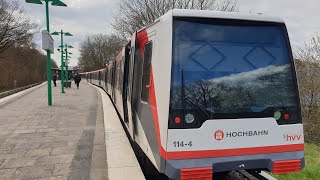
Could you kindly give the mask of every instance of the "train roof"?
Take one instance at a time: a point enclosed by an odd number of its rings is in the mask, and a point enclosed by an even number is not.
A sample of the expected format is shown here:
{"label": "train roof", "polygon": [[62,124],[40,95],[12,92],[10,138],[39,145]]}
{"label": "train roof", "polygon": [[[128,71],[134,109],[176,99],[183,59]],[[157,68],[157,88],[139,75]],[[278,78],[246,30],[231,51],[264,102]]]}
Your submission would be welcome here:
{"label": "train roof", "polygon": [[150,27],[159,22],[169,17],[180,17],[201,18],[214,18],[223,19],[240,20],[255,21],[264,22],[285,23],[283,19],[279,17],[260,14],[245,13],[233,12],[218,11],[208,10],[204,10],[184,9],[172,9],[157,19],[152,23],[138,30],[137,33],[141,32],[145,29]]}
{"label": "train roof", "polygon": [[168,12],[169,15],[176,17],[186,17],[205,18],[210,18],[229,19],[241,20],[258,21],[271,22],[284,23],[283,19],[278,17],[256,14],[243,13],[235,12],[212,11],[208,10],[199,10],[181,9],[173,9]]}

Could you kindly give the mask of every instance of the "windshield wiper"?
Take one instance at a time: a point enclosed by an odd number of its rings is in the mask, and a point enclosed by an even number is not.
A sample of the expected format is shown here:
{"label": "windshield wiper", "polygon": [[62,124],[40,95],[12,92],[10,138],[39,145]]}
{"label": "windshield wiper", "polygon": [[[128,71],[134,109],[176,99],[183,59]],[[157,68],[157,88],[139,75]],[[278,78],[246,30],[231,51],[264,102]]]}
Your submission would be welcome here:
{"label": "windshield wiper", "polygon": [[194,106],[196,111],[200,113],[210,119],[211,117],[204,108],[203,108],[197,104],[186,98],[184,99],[190,103],[190,104]]}

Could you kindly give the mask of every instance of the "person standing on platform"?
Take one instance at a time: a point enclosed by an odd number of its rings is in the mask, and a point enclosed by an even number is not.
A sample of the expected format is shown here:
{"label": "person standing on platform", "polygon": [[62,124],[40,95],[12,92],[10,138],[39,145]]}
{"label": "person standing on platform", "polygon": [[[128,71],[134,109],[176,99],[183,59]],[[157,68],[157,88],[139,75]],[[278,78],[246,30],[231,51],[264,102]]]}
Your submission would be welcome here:
{"label": "person standing on platform", "polygon": [[74,78],[75,82],[77,86],[77,89],[79,89],[79,84],[81,80],[81,78],[79,74],[77,73]]}
{"label": "person standing on platform", "polygon": [[56,87],[56,85],[57,75],[55,74],[54,73],[53,78],[54,87]]}

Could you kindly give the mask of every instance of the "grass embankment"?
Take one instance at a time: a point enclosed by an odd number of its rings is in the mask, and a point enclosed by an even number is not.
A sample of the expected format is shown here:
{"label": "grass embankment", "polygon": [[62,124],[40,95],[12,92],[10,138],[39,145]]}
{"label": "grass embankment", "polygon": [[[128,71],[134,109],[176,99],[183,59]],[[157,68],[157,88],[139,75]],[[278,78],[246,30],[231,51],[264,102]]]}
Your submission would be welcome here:
{"label": "grass embankment", "polygon": [[275,175],[273,176],[279,180],[320,180],[320,147],[319,145],[309,144],[305,144],[305,165],[304,169],[300,172],[299,173],[295,173],[279,175]]}
{"label": "grass embankment", "polygon": [[0,93],[10,90],[9,88],[1,88],[0,86]]}

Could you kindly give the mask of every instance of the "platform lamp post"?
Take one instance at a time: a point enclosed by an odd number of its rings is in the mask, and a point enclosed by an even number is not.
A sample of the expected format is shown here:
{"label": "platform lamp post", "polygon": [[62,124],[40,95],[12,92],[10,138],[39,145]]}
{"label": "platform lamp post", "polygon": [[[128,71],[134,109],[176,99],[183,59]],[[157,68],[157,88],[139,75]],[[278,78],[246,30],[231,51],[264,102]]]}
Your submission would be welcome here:
{"label": "platform lamp post", "polygon": [[[44,1],[46,6],[46,27],[48,32],[50,32],[49,21],[49,2],[52,2],[51,5],[56,6],[62,6],[66,7],[67,5],[62,2],[63,1],[57,0],[26,0],[26,3],[38,4],[42,4],[42,2],[40,1]],[[48,106],[52,106],[52,95],[51,78],[51,53],[48,49],[47,52],[47,69],[48,93]]]}
{"label": "platform lamp post", "polygon": [[[69,60],[71,57],[70,56],[66,56],[65,58],[64,56],[65,61],[66,73],[66,79],[69,80],[69,71],[68,73],[69,69],[68,68]],[[69,89],[69,85],[67,82],[67,86]]]}
{"label": "platform lamp post", "polygon": [[63,54],[62,59],[61,71],[64,73],[62,73],[63,77],[62,75],[62,81],[61,79],[62,86],[68,86],[65,84],[67,80],[67,76],[66,69],[67,71],[66,66],[64,53],[65,55],[66,53],[62,51],[64,50],[59,49],[57,50]]}
{"label": "platform lamp post", "polygon": [[[65,48],[66,55],[66,59],[65,57],[66,63],[65,62],[66,66],[66,72],[67,82],[68,82],[69,79],[68,67],[68,63],[69,57],[72,58],[69,56],[67,55],[69,55],[68,50],[68,48],[72,48],[74,47],[66,44],[65,46],[66,50]],[[67,84],[67,88],[68,87],[68,83]]]}
{"label": "platform lamp post", "polygon": [[65,80],[64,82],[65,75],[63,74],[65,74],[64,70],[65,72],[64,68],[65,66],[64,62],[64,58],[63,54],[64,54],[63,50],[59,49],[57,49],[58,51],[62,53],[61,60],[61,67],[60,65],[61,69],[61,83],[62,89],[61,87],[62,93],[65,93],[64,88],[64,84]]}
{"label": "platform lamp post", "polygon": [[[63,57],[63,48],[61,48],[62,50],[60,51],[61,53],[61,89],[62,93],[66,93],[64,91],[64,73],[63,69],[64,69]],[[51,34],[52,35],[61,35],[61,45],[58,47],[63,47],[63,37],[66,36],[74,36],[71,33],[67,32],[63,32],[63,30],[59,31],[61,32],[57,32],[57,31]]]}

